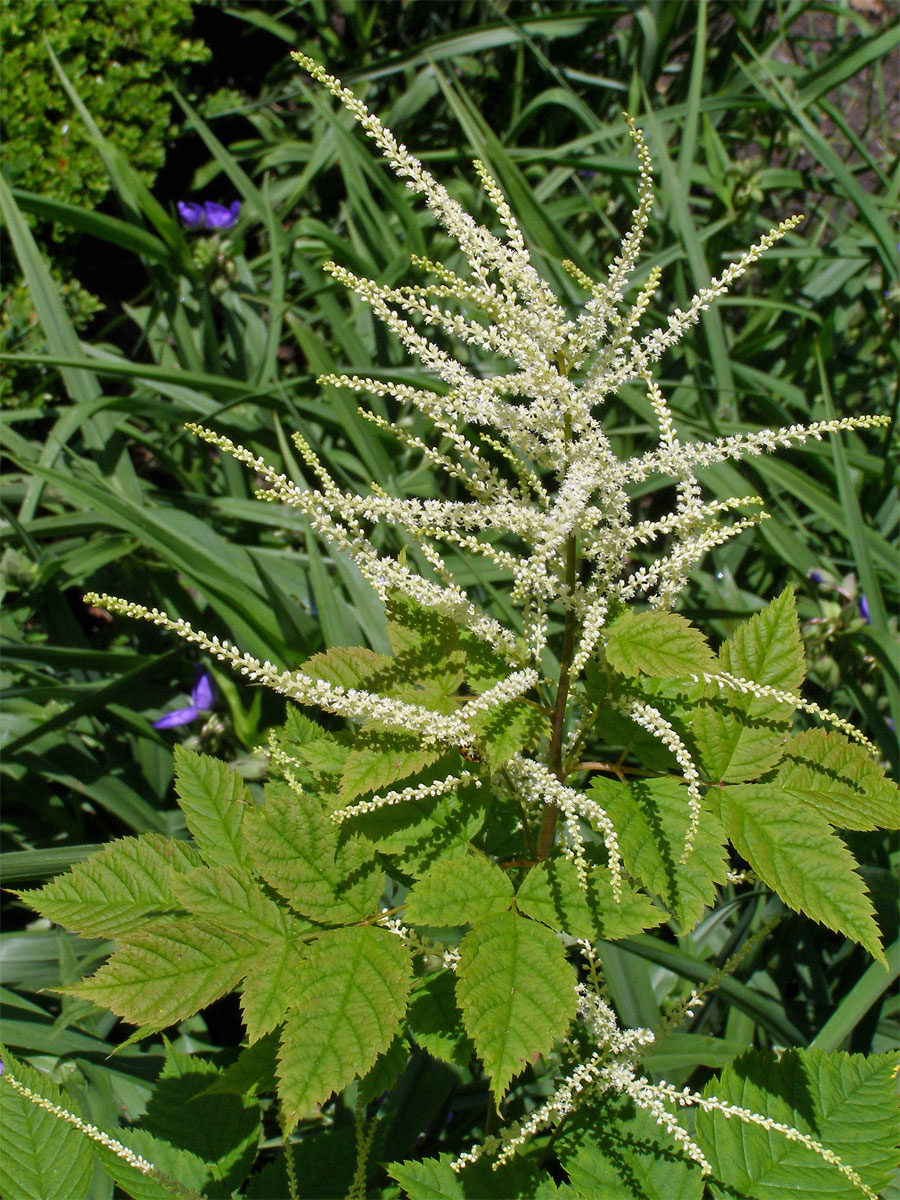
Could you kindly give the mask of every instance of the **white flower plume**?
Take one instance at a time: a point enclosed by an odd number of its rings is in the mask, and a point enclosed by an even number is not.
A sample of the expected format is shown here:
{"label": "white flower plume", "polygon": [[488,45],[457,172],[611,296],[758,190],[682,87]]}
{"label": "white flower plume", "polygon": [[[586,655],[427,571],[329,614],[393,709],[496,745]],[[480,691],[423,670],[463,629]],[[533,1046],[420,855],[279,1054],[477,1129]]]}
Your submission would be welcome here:
{"label": "white flower plume", "polygon": [[[566,784],[564,746],[577,745],[584,731],[564,729],[567,696],[603,643],[607,618],[627,604],[671,609],[703,555],[765,518],[759,497],[705,501],[697,472],[715,463],[803,443],[842,430],[885,424],[881,416],[860,416],[694,442],[684,440],[651,368],[699,322],[700,315],[801,219],[785,219],[655,331],[639,332],[660,277],[656,269],[629,303],[628,291],[653,203],[651,160],[638,127],[626,117],[639,160],[638,204],[605,281],[593,281],[571,262],[564,265],[588,296],[576,314],[563,306],[532,261],[525,239],[498,185],[479,162],[474,166],[502,233],[481,226],[352,93],[305,54],[295,60],[339,100],[410,190],[418,194],[467,258],[465,277],[421,257],[412,260],[433,282],[392,288],[329,262],[324,269],[367,302],[377,317],[433,377],[432,388],[350,374],[326,374],[318,382],[418,410],[431,424],[432,437],[421,436],[375,412],[362,412],[446,480],[445,499],[390,496],[373,482],[363,495],[340,488],[303,436],[294,436],[310,485],[299,484],[228,438],[193,424],[187,428],[252,469],[260,482],[259,498],[299,510],[315,532],[352,561],[383,601],[398,594],[448,617],[491,648],[507,665],[506,675],[485,692],[446,711],[275,667],[156,609],[91,592],[88,602],[167,627],[253,679],[295,700],[347,718],[414,732],[427,744],[470,745],[487,713],[548,683],[556,698],[546,761],[516,753],[504,769],[525,808],[544,807],[538,858],[548,855],[561,813],[567,854],[583,887],[589,874],[582,825],[591,827],[606,847],[614,895],[622,894],[623,868],[615,827],[600,804]],[[583,1089],[619,1091],[653,1114],[705,1169],[706,1160],[664,1105],[707,1104],[702,1098],[646,1083],[635,1071],[648,1031],[619,1032],[612,1012],[594,994],[579,994],[580,1015],[595,1034],[598,1048],[504,1147],[503,1157],[528,1135],[566,1115]],[[620,460],[602,424],[604,403],[628,382],[645,387],[658,435],[642,454]],[[619,711],[669,748],[685,780],[689,815],[683,858],[689,856],[701,817],[701,780],[686,745],[663,714],[647,702],[619,703]],[[447,552],[483,557],[504,575],[519,621],[507,627],[454,578]],[[439,796],[475,779],[478,770],[380,793],[332,814],[337,824],[387,806]],[[631,488],[651,479],[676,486],[671,512],[650,522],[632,512]],[[726,690],[784,698],[852,733],[852,727],[798,698],[721,672],[701,678]],[[390,525],[420,549],[425,569],[410,567],[405,553],[387,553],[377,525]],[[548,641],[563,624],[559,681],[543,679]],[[491,367],[464,366],[444,346],[450,340],[487,355]],[[663,540],[650,564],[634,567],[635,551]],[[400,937],[414,936],[397,920],[389,927]],[[482,1152],[459,1158],[459,1168]]]}

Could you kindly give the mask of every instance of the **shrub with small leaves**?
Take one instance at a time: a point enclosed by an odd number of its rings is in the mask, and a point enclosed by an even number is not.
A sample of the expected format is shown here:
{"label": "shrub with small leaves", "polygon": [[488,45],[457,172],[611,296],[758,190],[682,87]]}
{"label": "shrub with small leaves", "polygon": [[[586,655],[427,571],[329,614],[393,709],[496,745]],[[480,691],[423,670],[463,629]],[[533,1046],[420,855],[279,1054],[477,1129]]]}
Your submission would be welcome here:
{"label": "shrub with small leaves", "polygon": [[[185,37],[192,17],[192,0],[40,0],[19,0],[0,9],[0,39],[3,49],[5,79],[16,83],[4,89],[4,174],[12,186],[92,210],[104,200],[113,185],[86,125],[74,116],[70,100],[56,72],[46,46],[59,58],[101,134],[112,142],[149,184],[153,182],[177,128],[172,122],[169,77],[178,78],[190,64],[206,61],[210,52],[202,42]],[[4,299],[0,313],[0,349],[7,353],[46,353],[46,342],[24,284],[18,278],[13,255],[6,253],[2,275]],[[63,303],[76,328],[82,328],[103,305],[73,277],[72,255],[51,246],[54,276],[60,281]],[[45,404],[39,372],[16,364],[5,372],[0,397],[5,404]]]}
{"label": "shrub with small leaves", "polygon": [[44,38],[61,62],[102,134],[112,141],[149,183],[163,164],[167,145],[174,132],[167,76],[191,63],[205,61],[210,53],[203,43],[186,37],[193,8],[191,0],[133,0],[127,5],[110,0],[20,0],[4,7],[0,20],[6,78],[17,82],[5,92],[4,170],[11,184],[47,197],[92,207],[101,201],[112,186],[86,128],[72,116],[70,102],[54,70]]}

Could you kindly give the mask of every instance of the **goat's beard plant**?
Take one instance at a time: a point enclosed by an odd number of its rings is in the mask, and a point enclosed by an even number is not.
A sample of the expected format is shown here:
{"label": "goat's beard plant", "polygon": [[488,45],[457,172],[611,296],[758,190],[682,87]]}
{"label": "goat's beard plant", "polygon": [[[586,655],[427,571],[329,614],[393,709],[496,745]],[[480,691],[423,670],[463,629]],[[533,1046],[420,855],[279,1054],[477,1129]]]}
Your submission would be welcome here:
{"label": "goat's beard plant", "polygon": [[[699,629],[673,611],[691,570],[707,552],[763,519],[759,498],[705,501],[697,473],[709,465],[883,422],[866,416],[696,442],[682,440],[651,368],[697,324],[704,309],[798,221],[786,219],[653,333],[637,332],[660,278],[653,270],[630,304],[625,295],[652,206],[651,161],[638,129],[628,121],[640,163],[639,200],[629,232],[603,284],[565,264],[588,298],[575,316],[564,307],[532,264],[524,237],[496,183],[479,162],[475,167],[505,235],[481,227],[358,100],[314,61],[298,55],[301,66],[336,96],[465,253],[468,275],[415,258],[436,284],[390,288],[328,264],[442,384],[433,390],[355,376],[325,376],[320,382],[387,399],[429,418],[435,435],[427,441],[376,412],[365,415],[422,456],[459,499],[411,499],[343,491],[301,435],[295,442],[314,487],[287,477],[227,438],[195,426],[193,432],[258,473],[261,499],[298,508],[317,533],[349,557],[386,605],[393,654],[335,648],[288,672],[154,609],[93,593],[88,602],[165,626],[255,681],[348,720],[344,732],[328,732],[295,710],[270,744],[271,780],[259,806],[225,765],[179,750],[178,787],[192,843],[147,835],[115,844],[29,897],[41,913],[87,935],[113,937],[118,947],[98,973],[74,989],[149,1033],[171,1026],[238,986],[250,1044],[280,1029],[276,1087],[285,1133],[356,1079],[362,1107],[398,1077],[409,1040],[453,1064],[479,1062],[500,1115],[451,1165],[463,1180],[481,1154],[500,1165],[548,1129],[565,1164],[562,1123],[580,1107],[616,1093],[650,1116],[683,1169],[726,1178],[715,1122],[732,1119],[765,1137],[780,1133],[841,1183],[871,1196],[880,1179],[862,1175],[816,1134],[734,1102],[733,1093],[681,1090],[643,1076],[640,1061],[661,1031],[621,1028],[602,983],[603,944],[674,921],[688,933],[722,887],[741,883],[727,862],[727,842],[784,902],[883,957],[869,898],[836,828],[869,829],[894,822],[895,796],[864,737],[841,719],[802,700],[803,658],[792,594],[788,589],[714,652]],[[602,426],[603,402],[633,380],[644,383],[659,435],[646,453],[620,460]],[[504,624],[453,577],[446,547],[486,560],[505,579],[518,620]],[[510,362],[506,373],[479,376],[428,337],[429,329]],[[530,1109],[513,1081],[542,1054],[560,1073],[549,1097]],[[672,511],[652,520],[633,516],[630,488],[658,480],[675,487]],[[421,570],[376,548],[373,527],[384,521],[418,547]],[[790,732],[797,711],[816,714],[824,728]],[[695,992],[666,1021],[673,1027],[702,1002]],[[694,1128],[675,1115],[687,1104],[701,1108]],[[633,555],[658,542],[650,565],[635,566]],[[362,1181],[371,1131],[360,1143]]]}

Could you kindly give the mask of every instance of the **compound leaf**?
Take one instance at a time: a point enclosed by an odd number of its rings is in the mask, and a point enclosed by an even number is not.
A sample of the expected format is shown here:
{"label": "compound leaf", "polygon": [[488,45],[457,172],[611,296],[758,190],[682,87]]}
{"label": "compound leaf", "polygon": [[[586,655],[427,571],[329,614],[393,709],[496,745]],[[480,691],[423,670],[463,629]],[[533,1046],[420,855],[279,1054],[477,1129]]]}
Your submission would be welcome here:
{"label": "compound leaf", "polygon": [[528,1060],[549,1050],[555,1041],[565,1035],[576,1009],[575,974],[558,939],[544,926],[511,912],[496,913],[477,923],[461,942],[456,994],[467,1031],[491,1079],[491,1088],[498,1103],[511,1079],[527,1065]]}

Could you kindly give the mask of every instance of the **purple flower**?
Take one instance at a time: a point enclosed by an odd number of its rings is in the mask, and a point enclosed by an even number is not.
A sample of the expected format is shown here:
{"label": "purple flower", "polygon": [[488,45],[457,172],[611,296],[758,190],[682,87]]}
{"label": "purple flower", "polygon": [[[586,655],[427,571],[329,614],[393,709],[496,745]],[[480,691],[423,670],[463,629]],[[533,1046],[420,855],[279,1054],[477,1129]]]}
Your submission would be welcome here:
{"label": "purple flower", "polygon": [[189,230],[223,230],[232,228],[237,222],[241,212],[241,202],[237,200],[227,207],[211,201],[201,203],[178,201],[177,208],[184,226]]}
{"label": "purple flower", "polygon": [[824,578],[821,572],[814,569],[809,572],[808,577],[810,581],[816,584],[820,584],[824,582]]}
{"label": "purple flower", "polygon": [[214,688],[212,678],[202,666],[198,666],[195,673],[194,683],[191,695],[191,703],[188,707],[176,710],[153,722],[153,727],[159,729],[175,727],[188,724],[196,719],[202,711],[207,711],[213,707],[214,699]]}
{"label": "purple flower", "polygon": [[870,612],[867,600],[864,594],[860,593],[859,605],[860,613],[864,617],[866,624],[871,624]]}

